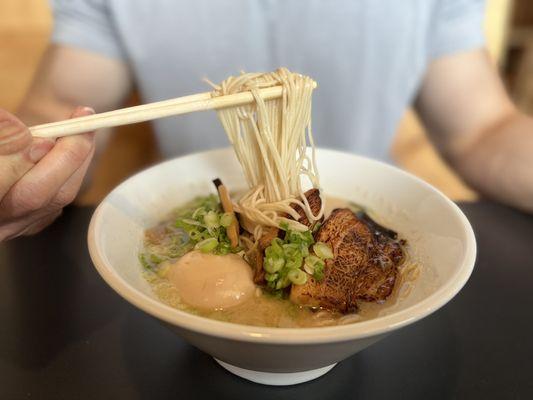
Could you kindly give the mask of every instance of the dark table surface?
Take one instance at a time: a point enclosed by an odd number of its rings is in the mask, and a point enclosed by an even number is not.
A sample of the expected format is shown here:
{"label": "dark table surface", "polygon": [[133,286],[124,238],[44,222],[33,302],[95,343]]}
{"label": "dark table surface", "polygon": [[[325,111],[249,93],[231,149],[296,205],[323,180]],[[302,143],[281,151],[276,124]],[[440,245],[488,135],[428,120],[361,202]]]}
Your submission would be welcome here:
{"label": "dark table surface", "polygon": [[253,384],[230,374],[218,366],[210,357],[187,344],[157,322],[116,295],[101,279],[91,264],[86,245],[86,232],[92,209],[70,207],[54,225],[35,237],[18,239],[0,246],[0,399],[151,399],[166,398],[245,399],[254,400],[278,398],[335,399],[368,398],[499,398],[533,399],[533,217],[493,203],[485,202],[461,205],[474,227],[478,243],[478,260],[473,274],[466,286],[448,305],[429,317],[392,335],[373,346],[338,364],[331,372],[315,381],[291,387],[270,387]]}

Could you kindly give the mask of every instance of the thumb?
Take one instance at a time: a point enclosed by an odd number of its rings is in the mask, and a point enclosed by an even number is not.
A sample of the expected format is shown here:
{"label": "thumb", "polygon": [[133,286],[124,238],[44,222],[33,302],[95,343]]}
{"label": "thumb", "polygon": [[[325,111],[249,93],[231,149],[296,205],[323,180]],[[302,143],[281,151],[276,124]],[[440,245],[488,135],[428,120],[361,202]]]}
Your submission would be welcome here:
{"label": "thumb", "polygon": [[84,106],[77,106],[71,114],[70,118],[73,118],[95,114],[95,110],[90,107]]}
{"label": "thumb", "polygon": [[26,126],[17,118],[15,116],[4,110],[0,109],[0,156],[3,156],[21,152],[31,144],[32,140],[32,136]]}
{"label": "thumb", "polygon": [[0,199],[2,199],[12,186],[44,156],[54,145],[53,141],[46,139],[33,140],[28,128],[17,118],[13,115],[4,110],[0,109]]}

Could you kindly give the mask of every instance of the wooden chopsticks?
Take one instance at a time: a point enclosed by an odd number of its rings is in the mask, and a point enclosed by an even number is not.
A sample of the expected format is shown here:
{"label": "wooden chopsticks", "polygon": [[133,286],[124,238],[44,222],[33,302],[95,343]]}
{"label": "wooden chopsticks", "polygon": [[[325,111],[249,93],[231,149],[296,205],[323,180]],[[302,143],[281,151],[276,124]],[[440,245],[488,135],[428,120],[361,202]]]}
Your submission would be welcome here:
{"label": "wooden chopsticks", "polygon": [[[66,136],[100,129],[136,123],[165,117],[193,112],[237,106],[252,103],[254,99],[251,92],[246,92],[216,97],[212,97],[211,92],[206,92],[198,94],[132,107],[51,123],[34,126],[29,128],[34,137],[41,137],[52,138]],[[282,86],[275,86],[260,90],[261,97],[266,100],[282,97]]]}

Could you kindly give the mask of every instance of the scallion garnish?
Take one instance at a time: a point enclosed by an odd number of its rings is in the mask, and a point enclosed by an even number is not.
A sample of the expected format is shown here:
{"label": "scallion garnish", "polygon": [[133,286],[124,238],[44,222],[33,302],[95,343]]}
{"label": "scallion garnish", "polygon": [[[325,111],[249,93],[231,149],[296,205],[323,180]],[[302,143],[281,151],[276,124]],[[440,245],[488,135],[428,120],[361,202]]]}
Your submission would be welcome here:
{"label": "scallion garnish", "polygon": [[325,243],[321,242],[318,242],[313,245],[313,250],[316,255],[322,260],[335,258],[332,250],[330,246]]}
{"label": "scallion garnish", "polygon": [[211,252],[216,249],[219,244],[218,240],[216,238],[210,237],[212,238],[205,239],[195,245],[195,249],[197,249],[201,251],[202,252],[207,253]]}

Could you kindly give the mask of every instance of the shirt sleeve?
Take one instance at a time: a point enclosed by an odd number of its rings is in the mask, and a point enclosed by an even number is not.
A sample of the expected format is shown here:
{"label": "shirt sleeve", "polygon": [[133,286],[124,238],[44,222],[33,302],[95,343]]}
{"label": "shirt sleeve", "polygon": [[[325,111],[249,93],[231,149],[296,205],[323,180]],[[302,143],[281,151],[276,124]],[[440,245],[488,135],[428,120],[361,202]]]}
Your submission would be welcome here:
{"label": "shirt sleeve", "polygon": [[485,46],[485,37],[483,28],[483,24],[485,12],[485,0],[441,0],[437,2],[432,27],[431,26],[429,57],[433,59],[449,54],[480,48]]}
{"label": "shirt sleeve", "polygon": [[114,58],[125,59],[126,55],[120,39],[118,35],[110,12],[105,0],[50,0],[53,12],[54,23],[51,40],[53,43],[82,48],[91,51]]}

